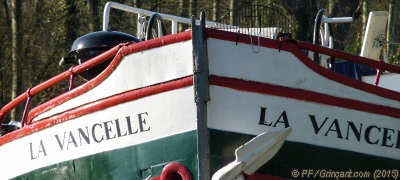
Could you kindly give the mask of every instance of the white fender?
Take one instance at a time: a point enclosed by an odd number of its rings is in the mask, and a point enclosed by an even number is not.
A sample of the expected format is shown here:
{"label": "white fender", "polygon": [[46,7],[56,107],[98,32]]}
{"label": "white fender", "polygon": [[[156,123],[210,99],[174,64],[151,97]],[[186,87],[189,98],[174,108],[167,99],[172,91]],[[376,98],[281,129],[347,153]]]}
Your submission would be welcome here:
{"label": "white fender", "polygon": [[252,174],[263,165],[269,161],[279,150],[292,130],[290,127],[285,129],[277,131],[267,132],[262,133],[240,147],[236,149],[235,154],[237,159],[220,169],[213,175],[212,180],[231,180],[236,178],[241,179],[244,177],[242,173],[244,173],[248,175]]}

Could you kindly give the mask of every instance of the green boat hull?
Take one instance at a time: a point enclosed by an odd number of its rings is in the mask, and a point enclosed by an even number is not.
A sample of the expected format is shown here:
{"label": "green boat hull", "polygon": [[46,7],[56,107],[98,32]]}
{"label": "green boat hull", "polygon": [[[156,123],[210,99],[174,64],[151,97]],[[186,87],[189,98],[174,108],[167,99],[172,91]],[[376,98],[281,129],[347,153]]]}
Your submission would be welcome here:
{"label": "green boat hull", "polygon": [[160,175],[164,166],[173,161],[182,163],[191,173],[192,176],[195,180],[197,176],[197,165],[198,163],[196,150],[197,146],[197,131],[191,131],[179,134],[140,144],[103,152],[73,160],[63,162],[38,169],[17,177],[14,179],[98,179],[119,179],[145,179],[151,177],[156,177]]}
{"label": "green boat hull", "polygon": [[[73,160],[63,162],[38,169],[17,177],[14,179],[135,179],[158,178],[161,174],[164,167],[171,162],[181,162],[190,172],[194,180],[197,179],[198,168],[197,141],[197,130],[183,133],[140,144],[103,152]],[[268,177],[283,178],[296,178],[293,173],[295,171],[299,172],[299,176],[304,177],[314,175],[317,171],[330,172],[362,172],[371,176],[378,171],[395,171],[400,165],[400,161],[353,152],[323,147],[302,143],[286,141],[278,153],[265,165],[255,173],[259,175],[268,175]],[[255,136],[238,133],[209,129],[210,163],[210,177],[218,170],[235,159],[235,149],[252,139]]]}

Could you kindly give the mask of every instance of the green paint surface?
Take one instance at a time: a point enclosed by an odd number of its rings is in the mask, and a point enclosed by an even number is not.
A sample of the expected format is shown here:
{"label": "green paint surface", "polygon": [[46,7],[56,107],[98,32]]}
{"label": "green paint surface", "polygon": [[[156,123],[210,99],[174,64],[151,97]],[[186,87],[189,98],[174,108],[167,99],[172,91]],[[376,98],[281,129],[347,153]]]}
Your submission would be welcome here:
{"label": "green paint surface", "polygon": [[193,178],[197,180],[197,131],[191,131],[136,145],[99,153],[73,160],[63,162],[53,165],[41,168],[15,178],[16,179],[83,179],[110,180],[114,179],[118,180],[129,179],[145,179],[149,177],[155,177],[160,175],[164,166],[171,162],[179,162],[186,166],[191,173]]}
{"label": "green paint surface", "polygon": [[[103,152],[73,160],[64,162],[38,169],[20,176],[14,179],[108,179],[144,179],[159,176],[164,166],[170,162],[176,161],[180,162],[186,166],[192,174],[193,178],[197,180],[197,166],[198,162],[197,155],[197,130],[184,133],[149,142],[110,151]],[[265,165],[256,172],[280,177],[293,178],[291,172],[296,169],[300,171],[307,170],[346,171],[368,171],[373,172],[379,169],[395,169],[400,170],[400,161],[396,160],[330,148],[301,143],[286,141],[279,152]],[[243,134],[209,129],[210,149],[210,162],[211,176],[219,169],[231,162],[235,159],[234,153],[235,149],[252,139],[255,136]]]}
{"label": "green paint surface", "polygon": [[[396,170],[400,171],[400,161],[391,159],[374,156],[348,151],[324,147],[301,143],[286,141],[278,153],[265,165],[260,168],[257,172],[259,173],[288,178],[293,178],[291,174],[292,170],[299,170],[300,172],[308,170],[313,170],[315,173],[317,170],[334,171],[368,171],[372,173],[379,169]],[[210,143],[211,171],[211,175],[219,169],[231,162],[235,160],[235,149],[252,139],[255,136],[217,130],[210,129],[210,139],[213,139]]]}

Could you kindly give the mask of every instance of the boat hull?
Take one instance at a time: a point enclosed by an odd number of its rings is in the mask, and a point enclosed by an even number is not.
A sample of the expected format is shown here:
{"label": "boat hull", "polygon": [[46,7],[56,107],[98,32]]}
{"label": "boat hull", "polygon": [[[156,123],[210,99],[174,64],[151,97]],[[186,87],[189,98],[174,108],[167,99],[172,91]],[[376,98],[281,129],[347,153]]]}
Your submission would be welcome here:
{"label": "boat hull", "polygon": [[210,179],[214,173],[235,159],[235,150],[256,136],[266,132],[289,128],[293,130],[275,157],[265,164],[254,174],[246,177],[258,179],[305,178],[318,172],[369,172],[373,174],[379,169],[397,173],[400,166],[400,98],[399,93],[354,80],[319,66],[303,54],[296,42],[272,40],[195,26],[194,30],[121,47],[110,66],[96,78],[32,110],[27,118],[34,123],[3,137],[0,142],[0,155],[16,152],[17,156],[0,156],[0,162],[16,162],[22,167],[12,168],[3,164],[0,169],[6,169],[8,173],[0,178],[65,179],[144,179],[148,178],[159,179],[166,165],[172,162],[180,162],[188,169],[193,179]]}
{"label": "boat hull", "polygon": [[[256,179],[261,179],[265,178],[272,179],[314,178],[344,178],[345,176],[340,177],[340,174],[352,174],[347,176],[348,178],[363,178],[386,177],[394,178],[398,176],[400,161],[396,160],[349,151],[303,143],[290,141],[286,141],[280,150],[271,160],[250,176]],[[214,140],[210,143],[211,171],[215,172],[219,169],[235,159],[235,148],[248,141],[255,136],[247,134],[225,131],[210,129],[210,138]],[[386,175],[387,171],[391,175]]]}
{"label": "boat hull", "polygon": [[163,167],[173,161],[178,161],[182,164],[190,171],[192,176],[197,175],[197,155],[196,150],[197,146],[196,141],[197,131],[190,131],[147,142],[98,153],[54,164],[37,169],[16,177],[14,179],[144,179],[158,177],[162,173]]}
{"label": "boat hull", "polygon": [[[0,153],[15,152],[15,156],[0,156],[1,162],[19,162],[21,168],[10,168],[3,164],[4,168],[8,169],[8,173],[0,178],[8,179],[16,176],[25,177],[34,177],[38,178],[57,175],[61,178],[68,177],[87,177],[91,179],[99,175],[106,177],[121,177],[120,173],[128,175],[127,177],[140,177],[142,172],[138,171],[149,169],[149,176],[159,176],[160,171],[150,172],[152,166],[162,166],[171,161],[178,160],[188,166],[191,172],[196,172],[195,166],[197,159],[197,134],[195,116],[195,106],[193,101],[186,101],[193,98],[192,78],[188,78],[149,87],[106,98],[101,101],[85,104],[86,108],[73,109],[40,121],[21,131],[17,131],[9,136],[22,136],[18,139],[2,145],[0,149]],[[184,109],[180,108],[169,109],[175,107],[184,105]],[[158,93],[152,93],[156,88]],[[104,172],[98,173],[99,169]]]}

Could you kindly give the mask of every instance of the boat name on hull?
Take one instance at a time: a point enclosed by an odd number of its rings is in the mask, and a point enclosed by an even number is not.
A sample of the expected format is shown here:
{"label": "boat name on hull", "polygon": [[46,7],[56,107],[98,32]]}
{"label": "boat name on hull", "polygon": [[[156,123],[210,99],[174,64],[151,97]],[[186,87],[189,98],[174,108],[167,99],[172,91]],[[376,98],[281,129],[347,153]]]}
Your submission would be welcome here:
{"label": "boat name on hull", "polygon": [[[314,131],[315,135],[323,136],[328,137],[333,137],[338,139],[347,140],[355,140],[359,142],[364,142],[372,145],[376,145],[389,148],[395,148],[400,149],[400,130],[393,129],[385,127],[381,127],[377,125],[366,125],[360,122],[344,121],[328,117],[322,118],[316,116],[308,114],[308,118],[310,123],[309,126],[311,126]],[[284,111],[279,115],[277,119],[267,119],[266,117],[267,108],[263,107],[260,107],[260,114],[259,125],[263,125],[273,127],[280,127],[285,128],[290,127],[289,120],[287,113]]]}
{"label": "boat name on hull", "polygon": [[47,156],[49,152],[46,150],[47,144],[52,145],[57,144],[59,151],[66,151],[73,148],[77,148],[94,143],[101,143],[101,142],[135,134],[150,131],[150,126],[146,123],[146,119],[148,116],[147,112],[137,114],[136,120],[128,116],[123,119],[118,119],[106,121],[101,122],[90,125],[91,126],[80,127],[76,129],[62,132],[54,135],[54,142],[44,142],[42,138],[38,141],[29,143],[30,152],[30,156],[31,160],[34,160],[43,157]]}

